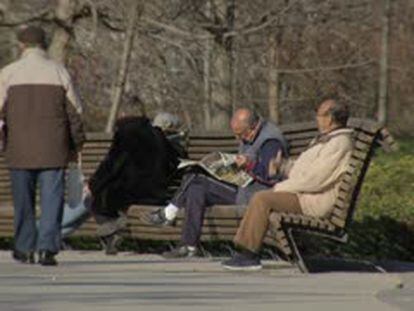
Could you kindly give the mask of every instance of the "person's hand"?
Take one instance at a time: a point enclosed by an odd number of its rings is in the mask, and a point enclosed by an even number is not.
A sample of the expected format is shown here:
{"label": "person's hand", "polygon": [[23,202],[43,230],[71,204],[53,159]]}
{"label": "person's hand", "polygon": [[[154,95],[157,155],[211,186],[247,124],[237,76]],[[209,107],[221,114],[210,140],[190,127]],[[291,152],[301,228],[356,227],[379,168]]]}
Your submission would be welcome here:
{"label": "person's hand", "polygon": [[83,197],[87,197],[92,196],[92,194],[89,186],[88,183],[85,183],[83,187]]}
{"label": "person's hand", "polygon": [[238,168],[242,168],[246,166],[248,162],[248,160],[247,156],[243,155],[236,155],[235,162]]}
{"label": "person's hand", "polygon": [[282,156],[282,152],[280,149],[279,151],[275,157],[270,160],[268,168],[269,172],[269,176],[275,176],[279,171],[282,164],[283,159]]}

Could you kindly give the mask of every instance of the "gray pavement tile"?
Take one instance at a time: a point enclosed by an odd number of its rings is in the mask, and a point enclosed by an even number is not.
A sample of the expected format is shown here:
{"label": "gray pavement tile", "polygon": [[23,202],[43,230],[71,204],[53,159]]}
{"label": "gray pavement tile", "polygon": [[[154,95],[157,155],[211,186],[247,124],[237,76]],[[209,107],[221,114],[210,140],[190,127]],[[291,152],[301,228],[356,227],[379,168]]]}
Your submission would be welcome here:
{"label": "gray pavement tile", "polygon": [[391,289],[387,289],[382,291],[378,293],[379,300],[383,301],[389,304],[397,307],[401,310],[405,310],[410,311],[414,310],[414,272],[404,273],[400,275],[401,282],[395,287]]}

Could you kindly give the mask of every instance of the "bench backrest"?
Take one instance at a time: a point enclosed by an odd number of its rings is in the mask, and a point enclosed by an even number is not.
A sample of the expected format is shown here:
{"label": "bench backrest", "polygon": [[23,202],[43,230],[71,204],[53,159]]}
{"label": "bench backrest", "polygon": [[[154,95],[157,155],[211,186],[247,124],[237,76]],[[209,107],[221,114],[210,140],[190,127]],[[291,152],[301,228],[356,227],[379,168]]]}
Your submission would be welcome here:
{"label": "bench backrest", "polygon": [[386,144],[390,149],[394,148],[391,145],[395,143],[390,135],[385,143],[384,136],[385,132],[383,127],[376,123],[365,120],[351,119],[349,123],[350,127],[354,128],[354,147],[350,162],[345,173],[342,178],[339,187],[339,194],[334,205],[334,208],[330,216],[330,221],[340,229],[346,229],[352,221],[356,206],[358,197],[367,171],[376,148],[380,144]]}
{"label": "bench backrest", "polygon": [[[338,227],[344,227],[352,216],[353,209],[366,171],[372,154],[373,146],[372,142],[378,137],[380,128],[374,123],[365,120],[351,119],[349,123],[351,127],[355,128],[357,135],[357,141],[355,153],[353,156],[352,164],[344,177],[341,195],[336,204],[332,216],[332,220]],[[196,160],[213,151],[237,152],[237,142],[234,137],[230,132],[195,132],[190,134],[188,142],[188,149],[189,157]],[[82,154],[82,167],[86,178],[92,175],[99,163],[105,156],[111,143],[112,135],[104,133],[87,133],[87,139]],[[306,148],[310,141],[317,133],[317,128],[315,122],[300,123],[281,125],[280,127],[289,142],[290,150],[290,155],[296,157]],[[4,158],[0,154],[0,200],[1,204],[12,203],[9,174],[5,164]],[[361,174],[354,168],[362,166]]]}
{"label": "bench backrest", "polygon": [[11,202],[12,200],[11,189],[11,185],[10,180],[9,171],[6,166],[5,160],[3,156],[4,155],[0,155],[0,204],[3,202]]}

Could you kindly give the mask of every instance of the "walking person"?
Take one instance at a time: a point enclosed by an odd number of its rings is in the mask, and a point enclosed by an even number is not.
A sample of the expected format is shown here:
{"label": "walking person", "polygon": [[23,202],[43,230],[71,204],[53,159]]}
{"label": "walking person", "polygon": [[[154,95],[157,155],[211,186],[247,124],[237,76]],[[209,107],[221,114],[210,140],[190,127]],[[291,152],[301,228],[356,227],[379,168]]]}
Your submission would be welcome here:
{"label": "walking person", "polygon": [[[34,263],[34,252],[38,251],[40,265],[57,265],[55,255],[59,252],[60,240],[60,229],[63,209],[64,193],[64,170],[70,158],[80,150],[84,140],[84,135],[81,117],[82,109],[68,72],[63,66],[48,58],[46,51],[45,32],[41,27],[29,26],[18,33],[19,46],[22,52],[20,59],[3,68],[0,73],[0,105],[2,117],[5,123],[6,136],[5,155],[10,174],[14,207],[14,244],[13,259],[25,263]],[[36,189],[38,183],[40,191],[41,214],[38,231],[36,226],[35,207]]]}

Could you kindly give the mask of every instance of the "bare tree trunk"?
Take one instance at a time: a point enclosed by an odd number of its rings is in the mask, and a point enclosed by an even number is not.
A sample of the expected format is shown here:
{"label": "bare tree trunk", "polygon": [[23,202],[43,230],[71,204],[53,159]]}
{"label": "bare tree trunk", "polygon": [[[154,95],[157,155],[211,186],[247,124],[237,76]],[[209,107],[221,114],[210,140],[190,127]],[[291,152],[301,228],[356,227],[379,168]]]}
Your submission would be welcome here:
{"label": "bare tree trunk", "polygon": [[[204,122],[204,126],[206,130],[211,130],[211,113],[210,115],[211,107],[211,80],[210,69],[211,55],[212,43],[210,37],[205,40],[205,46],[203,58],[203,73],[204,95],[203,108]],[[207,19],[211,19],[211,0],[206,0],[206,5],[205,12]]]}
{"label": "bare tree trunk", "polygon": [[[232,111],[231,92],[231,84],[232,80],[231,75],[231,43],[232,37],[223,38],[219,33],[213,43],[213,52],[211,64],[211,70],[212,76],[211,80],[212,84],[211,95],[211,127],[216,130],[222,130],[228,128],[230,117]],[[221,25],[226,25],[228,28],[228,19],[231,14],[234,14],[234,0],[212,0],[214,15],[221,18]]]}
{"label": "bare tree trunk", "polygon": [[275,123],[279,123],[280,119],[279,108],[279,74],[278,70],[279,60],[278,46],[275,34],[269,34],[268,51],[269,70],[268,75],[268,105],[269,119],[275,122]]}
{"label": "bare tree trunk", "polygon": [[127,74],[131,51],[133,45],[133,41],[135,36],[135,30],[136,26],[140,13],[140,1],[131,1],[131,8],[127,26],[126,37],[124,43],[123,53],[121,57],[121,61],[119,70],[116,82],[112,91],[112,104],[106,127],[106,132],[108,133],[112,132],[117,117],[121,102],[124,91],[125,83]]}
{"label": "bare tree trunk", "polygon": [[[14,33],[8,29],[0,28],[0,69],[7,63],[16,58],[17,58],[17,48],[15,52],[11,50],[10,46],[13,41]],[[13,19],[13,13],[10,9],[11,0],[4,0],[0,2],[0,20],[5,18],[6,15],[11,19]]]}
{"label": "bare tree trunk", "polygon": [[[237,55],[235,51],[235,47],[233,42],[231,54],[231,70],[230,74],[231,78],[231,97],[232,113],[236,110],[237,106],[237,95],[238,97],[237,90],[237,79],[238,75],[237,64]],[[233,40],[235,39],[234,37]]]}
{"label": "bare tree trunk", "polygon": [[73,18],[78,2],[77,0],[57,0],[55,10],[55,16],[57,20],[58,26],[54,32],[48,51],[49,55],[54,59],[60,62],[64,63],[66,58],[67,46],[70,40],[70,32],[73,25]]}
{"label": "bare tree trunk", "polygon": [[181,111],[182,111],[184,120],[184,124],[186,124],[191,130],[193,123],[193,117],[192,117],[190,112],[184,107]]}
{"label": "bare tree trunk", "polygon": [[378,121],[382,124],[386,124],[387,120],[387,111],[388,89],[388,67],[389,45],[389,26],[390,0],[383,0],[383,6],[381,28],[381,45],[380,68],[379,91],[378,110]]}
{"label": "bare tree trunk", "polygon": [[[237,91],[237,65],[236,42],[236,37],[231,36],[230,40],[228,43],[228,51],[230,59],[230,94],[232,110],[232,114],[236,109]],[[227,25],[228,31],[232,31],[234,29],[236,16],[235,15],[236,12],[235,7],[235,0],[231,0],[228,6]]]}
{"label": "bare tree trunk", "polygon": [[212,76],[211,83],[212,81],[211,97],[211,128],[218,129],[226,129],[228,124],[232,107],[231,103],[230,84],[230,60],[227,53],[223,47],[215,42],[214,45],[212,60]]}

